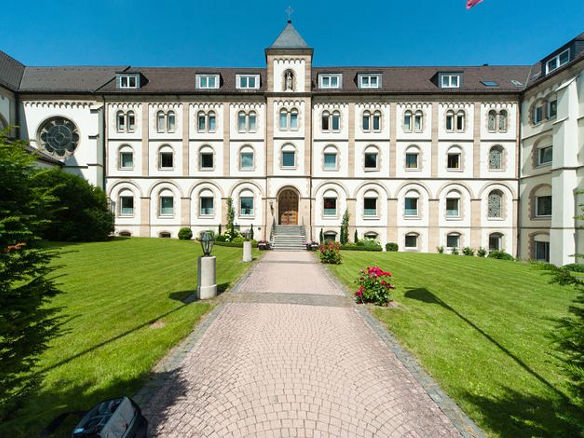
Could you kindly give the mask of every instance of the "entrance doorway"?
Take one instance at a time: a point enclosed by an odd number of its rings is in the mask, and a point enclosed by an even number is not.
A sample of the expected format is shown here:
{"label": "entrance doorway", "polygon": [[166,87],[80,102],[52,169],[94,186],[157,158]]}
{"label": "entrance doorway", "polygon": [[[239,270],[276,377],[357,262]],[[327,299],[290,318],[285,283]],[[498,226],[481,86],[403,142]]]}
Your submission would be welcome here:
{"label": "entrance doorway", "polygon": [[284,189],[280,194],[278,199],[279,221],[279,225],[298,225],[298,209],[299,201],[298,194],[294,190],[290,189]]}

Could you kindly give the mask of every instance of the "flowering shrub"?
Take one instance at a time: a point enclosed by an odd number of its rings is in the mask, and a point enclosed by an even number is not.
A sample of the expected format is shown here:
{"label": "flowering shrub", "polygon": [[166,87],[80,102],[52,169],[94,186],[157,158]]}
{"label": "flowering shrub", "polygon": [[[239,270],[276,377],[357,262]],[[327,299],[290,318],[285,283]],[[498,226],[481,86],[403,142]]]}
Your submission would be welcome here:
{"label": "flowering shrub", "polygon": [[327,243],[320,245],[319,249],[320,251],[320,259],[322,263],[329,264],[341,264],[342,260],[340,249],[340,244],[337,242],[328,241]]}
{"label": "flowering shrub", "polygon": [[386,305],[391,299],[391,290],[395,288],[389,281],[391,273],[384,271],[377,266],[373,266],[360,271],[360,277],[356,282],[359,286],[358,290],[355,293],[357,300],[363,303],[373,303],[377,305]]}

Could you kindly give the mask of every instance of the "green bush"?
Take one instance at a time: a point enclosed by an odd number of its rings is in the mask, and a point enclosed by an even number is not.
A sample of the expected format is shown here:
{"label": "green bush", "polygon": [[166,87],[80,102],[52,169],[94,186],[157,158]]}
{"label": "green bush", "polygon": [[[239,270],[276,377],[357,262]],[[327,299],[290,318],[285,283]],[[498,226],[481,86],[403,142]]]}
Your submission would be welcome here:
{"label": "green bush", "polygon": [[240,243],[242,244],[245,240],[246,239],[242,236],[237,236],[231,240],[231,242],[236,243]]}
{"label": "green bush", "polygon": [[49,240],[62,241],[102,241],[107,240],[109,236],[114,230],[114,216],[109,208],[105,193],[99,188],[93,186],[83,178],[58,169],[41,170],[33,181],[36,187],[42,191],[50,190],[53,196],[57,198],[56,207],[39,210],[39,215],[45,222],[40,231],[42,237]]}
{"label": "green bush", "polygon": [[472,248],[468,247],[464,247],[462,251],[464,256],[474,256],[475,252],[476,251]]}
{"label": "green bush", "polygon": [[337,242],[327,242],[319,247],[320,253],[320,257],[321,263],[328,264],[342,264],[342,256],[340,250],[340,244]]}
{"label": "green bush", "polygon": [[[230,247],[243,248],[243,241],[234,242],[220,241],[216,240],[214,245],[226,247]],[[258,245],[258,241],[254,240],[252,240],[252,247],[256,249]]]}
{"label": "green bush", "polygon": [[454,247],[453,247],[451,251],[451,254],[454,255],[459,255],[459,251],[458,248]]}
{"label": "green bush", "polygon": [[477,256],[480,257],[487,257],[485,256],[489,253],[488,252],[485,248],[481,247],[477,250]]}
{"label": "green bush", "polygon": [[568,264],[562,267],[565,269],[569,271],[574,272],[584,273],[584,264],[583,264],[571,263],[573,264]]}
{"label": "green bush", "polygon": [[514,257],[507,253],[503,251],[500,251],[497,250],[490,252],[488,256],[490,258],[505,260],[514,261]]}
{"label": "green bush", "polygon": [[370,246],[360,245],[361,240],[358,244],[353,243],[349,243],[345,245],[341,245],[340,248],[341,250],[356,251],[382,251],[382,247],[380,245],[374,246]]}
{"label": "green bush", "polygon": [[179,230],[178,235],[179,240],[191,240],[193,236],[193,234],[191,229],[187,227],[184,227]]}
{"label": "green bush", "polygon": [[436,248],[438,253],[441,254],[445,253],[444,252],[444,246],[439,246]]}
{"label": "green bush", "polygon": [[399,248],[397,243],[391,242],[390,242],[386,244],[386,251],[393,252],[397,252]]}

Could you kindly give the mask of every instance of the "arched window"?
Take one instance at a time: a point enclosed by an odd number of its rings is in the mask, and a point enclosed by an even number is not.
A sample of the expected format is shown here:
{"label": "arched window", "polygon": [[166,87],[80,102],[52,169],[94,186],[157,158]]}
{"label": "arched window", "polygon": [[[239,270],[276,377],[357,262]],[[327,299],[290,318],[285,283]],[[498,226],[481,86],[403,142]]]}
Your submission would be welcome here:
{"label": "arched window", "polygon": [[415,190],[411,190],[406,193],[404,200],[404,215],[410,217],[419,217],[419,192]]}
{"label": "arched window", "polygon": [[174,168],[174,156],[173,149],[167,145],[163,145],[159,150],[159,170],[170,170]]}
{"label": "arched window", "polygon": [[116,127],[118,132],[124,132],[126,129],[126,116],[124,112],[120,110],[116,114]]}
{"label": "arched window", "polygon": [[292,108],[289,114],[290,118],[290,128],[291,130],[295,130],[298,129],[298,111],[296,108]]}
{"label": "arched window", "polygon": [[452,191],[447,194],[446,199],[446,218],[457,218],[461,217],[460,205],[461,201],[461,194],[457,191]]}
{"label": "arched window", "polygon": [[247,217],[254,216],[254,196],[252,191],[248,189],[240,191],[239,198],[239,215],[243,217]]}
{"label": "arched window", "polygon": [[405,158],[405,168],[410,170],[414,170],[419,168],[419,161],[420,151],[417,146],[410,146],[406,149]]}
{"label": "arched window", "polygon": [[175,131],[176,121],[176,119],[174,111],[168,111],[167,116],[167,132],[172,133]]}
{"label": "arched window", "polygon": [[165,115],[163,111],[158,111],[157,114],[157,132],[162,133],[165,131]]}
{"label": "arched window", "polygon": [[449,233],[447,236],[446,242],[446,246],[449,248],[460,248],[461,243],[460,234],[458,233]]}
{"label": "arched window", "polygon": [[323,153],[323,166],[324,170],[338,170],[338,151],[336,147],[332,145],[328,145],[330,146],[325,147]]}
{"label": "arched window", "polygon": [[251,132],[256,132],[257,128],[257,117],[255,111],[251,111],[248,116],[248,131]]}
{"label": "arched window", "polygon": [[245,132],[246,130],[247,125],[246,120],[246,114],[244,111],[240,111],[238,114],[238,131],[241,132]]}
{"label": "arched window", "polygon": [[338,132],[340,129],[340,111],[335,111],[331,113],[325,110],[322,114],[321,119],[321,126],[323,132]]}
{"label": "arched window", "polygon": [[495,132],[497,129],[497,114],[495,110],[490,110],[488,114],[488,131],[491,132]]}
{"label": "arched window", "polygon": [[207,114],[208,122],[208,131],[211,132],[215,132],[216,128],[216,116],[214,111],[209,111],[208,116]]}
{"label": "arched window", "polygon": [[499,251],[503,250],[503,235],[500,233],[491,233],[489,236],[489,251]]}
{"label": "arched window", "polygon": [[325,242],[329,241],[333,241],[332,242],[336,241],[337,232],[330,230],[328,230],[324,232],[323,235]]}
{"label": "arched window", "polygon": [[247,145],[240,148],[240,170],[254,170],[254,150],[251,146]]}
{"label": "arched window", "polygon": [[550,240],[548,234],[538,234],[533,237],[533,259],[537,261],[545,262],[549,262],[550,250]]}
{"label": "arched window", "polygon": [[135,130],[135,115],[134,111],[128,111],[127,114],[127,131],[130,132],[134,132]]}
{"label": "arched window", "polygon": [[329,216],[337,217],[337,202],[338,194],[333,190],[327,190],[323,195],[323,216]]}
{"label": "arched window", "polygon": [[379,170],[379,151],[377,147],[373,146],[369,146],[365,149],[364,156],[364,170]]}
{"label": "arched window", "polygon": [[503,202],[503,193],[499,190],[494,190],[489,193],[488,198],[488,218],[502,218]]}
{"label": "arched window", "polygon": [[461,132],[465,130],[465,113],[463,110],[459,110],[456,115],[456,131]]}
{"label": "arched window", "polygon": [[365,111],[364,113],[363,111],[362,122],[362,130],[365,132],[369,132],[371,128],[371,115],[369,111]]}
{"label": "arched window", "polygon": [[410,110],[406,110],[404,114],[404,131],[407,132],[411,132],[412,130],[412,113]]}
{"label": "arched window", "polygon": [[423,131],[423,114],[421,110],[419,110],[415,112],[414,117],[414,131],[419,133]]}
{"label": "arched window", "polygon": [[321,117],[321,127],[322,131],[329,131],[330,129],[330,113],[327,111],[323,111]]}
{"label": "arched window", "polygon": [[455,129],[455,115],[453,110],[448,110],[446,113],[446,121],[445,126],[446,124],[446,130],[449,132],[453,132]]}
{"label": "arched window", "polygon": [[134,166],[133,155],[133,149],[128,145],[122,145],[119,149],[119,157],[118,168],[121,170],[132,170]]}
{"label": "arched window", "polygon": [[454,146],[449,148],[447,154],[447,170],[462,170],[462,151],[459,146]]}
{"label": "arched window", "polygon": [[380,111],[376,111],[373,113],[372,124],[372,128],[374,132],[378,132],[381,131],[381,113]]}
{"label": "arched window", "polygon": [[291,144],[287,144],[282,147],[281,154],[281,168],[296,168],[296,148]]}
{"label": "arched window", "polygon": [[214,149],[210,146],[206,145],[199,148],[199,170],[214,170]]}
{"label": "arched window", "polygon": [[200,111],[197,116],[197,130],[200,132],[204,132],[206,129],[207,124],[206,123],[206,114],[202,111]]}
{"label": "arched window", "polygon": [[494,145],[489,151],[489,170],[503,170],[503,148],[499,145]]}
{"label": "arched window", "polygon": [[167,189],[165,189],[160,192],[159,197],[159,216],[174,216],[174,196],[173,192]]}
{"label": "arched window", "polygon": [[134,216],[134,197],[133,192],[127,189],[123,189],[119,194],[119,213],[118,211],[119,216]]}
{"label": "arched window", "polygon": [[204,189],[199,192],[199,216],[214,216],[214,197],[213,192],[209,189]]}
{"label": "arched window", "polygon": [[404,243],[404,247],[408,249],[414,249],[418,248],[418,240],[419,234],[414,232],[410,232],[405,235]]}
{"label": "arched window", "polygon": [[369,217],[374,217],[378,216],[378,193],[372,190],[368,190],[364,195],[363,204],[363,215]]}
{"label": "arched window", "polygon": [[373,241],[377,241],[379,234],[373,231],[367,231],[369,232],[365,232],[363,236],[364,238],[365,239]]}
{"label": "arched window", "polygon": [[502,109],[499,113],[499,119],[498,128],[500,132],[506,132],[507,130],[507,111]]}
{"label": "arched window", "polygon": [[159,233],[159,238],[171,238],[171,233],[166,231],[163,231]]}
{"label": "arched window", "polygon": [[280,119],[279,117],[280,123],[280,129],[283,130],[287,130],[288,128],[288,111],[285,109],[281,109],[280,112]]}

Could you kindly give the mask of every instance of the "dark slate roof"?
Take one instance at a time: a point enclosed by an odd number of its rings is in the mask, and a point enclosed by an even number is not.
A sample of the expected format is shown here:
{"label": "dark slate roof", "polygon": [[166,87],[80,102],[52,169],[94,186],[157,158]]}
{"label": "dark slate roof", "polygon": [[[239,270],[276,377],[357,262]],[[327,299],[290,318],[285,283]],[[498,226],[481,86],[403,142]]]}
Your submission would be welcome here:
{"label": "dark slate roof", "polygon": [[[476,94],[487,93],[491,94],[504,93],[519,93],[523,90],[530,70],[529,66],[434,66],[430,67],[360,67],[332,68],[319,67],[313,69],[313,91],[317,94],[345,94],[349,93],[372,94],[464,94],[472,93]],[[440,72],[461,72],[463,77],[461,88],[454,88],[443,89],[438,86],[438,76]],[[342,89],[318,89],[318,77],[319,73],[342,73]],[[382,81],[381,88],[373,89],[358,89],[358,77],[359,73],[378,73],[382,75]],[[499,85],[496,87],[488,87],[482,84],[481,81],[494,81]],[[513,80],[520,82],[523,86],[517,86],[511,82]]]}
{"label": "dark slate roof", "polygon": [[92,93],[109,81],[115,79],[115,72],[125,70],[127,66],[111,66],[107,67],[85,66],[67,66],[65,67],[26,67],[20,86],[19,91],[24,92],[44,93],[48,92],[53,93]]}
{"label": "dark slate roof", "polygon": [[310,48],[294,27],[290,21],[288,21],[287,25],[274,42],[268,49],[308,49]]}
{"label": "dark slate roof", "polygon": [[17,91],[19,87],[23,73],[25,69],[25,66],[4,52],[0,51],[0,84],[13,91]]}
{"label": "dark slate roof", "polygon": [[[144,67],[132,67],[131,72],[139,72],[142,76],[140,89],[116,89],[115,74],[111,76],[111,80],[97,91],[98,93],[111,94],[203,94],[255,94],[265,92],[267,83],[266,76],[266,69],[260,68],[206,68]],[[236,74],[260,74],[260,90],[241,90],[236,88]],[[196,89],[196,74],[220,74],[220,89],[208,90]]]}

